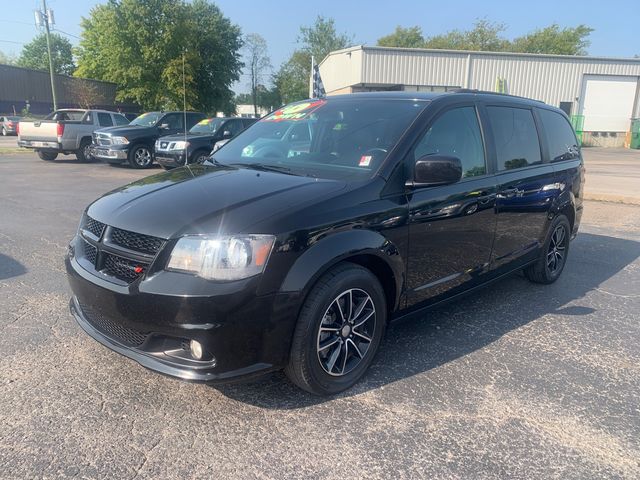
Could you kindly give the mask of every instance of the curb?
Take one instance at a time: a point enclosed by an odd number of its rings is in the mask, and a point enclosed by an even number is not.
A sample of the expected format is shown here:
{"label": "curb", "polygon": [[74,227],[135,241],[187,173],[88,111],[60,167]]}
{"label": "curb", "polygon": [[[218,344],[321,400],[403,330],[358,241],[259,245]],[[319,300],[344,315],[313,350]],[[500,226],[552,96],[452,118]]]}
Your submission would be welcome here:
{"label": "curb", "polygon": [[604,202],[616,203],[632,205],[640,205],[640,197],[636,197],[620,195],[609,194],[603,193],[587,193],[589,192],[583,194],[583,198],[584,200]]}

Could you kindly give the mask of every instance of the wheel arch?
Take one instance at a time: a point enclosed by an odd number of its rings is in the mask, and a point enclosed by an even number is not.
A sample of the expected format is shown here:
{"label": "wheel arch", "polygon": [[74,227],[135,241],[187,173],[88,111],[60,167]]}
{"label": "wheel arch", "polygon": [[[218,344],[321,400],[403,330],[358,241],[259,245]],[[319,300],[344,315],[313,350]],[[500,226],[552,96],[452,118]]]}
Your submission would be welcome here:
{"label": "wheel arch", "polygon": [[287,274],[280,288],[280,292],[294,292],[301,293],[302,303],[311,289],[322,275],[338,264],[344,262],[354,263],[370,270],[379,281],[384,291],[387,302],[387,309],[390,314],[398,307],[404,279],[404,262],[396,246],[386,238],[377,232],[369,230],[353,230],[337,233],[317,242],[297,259]]}

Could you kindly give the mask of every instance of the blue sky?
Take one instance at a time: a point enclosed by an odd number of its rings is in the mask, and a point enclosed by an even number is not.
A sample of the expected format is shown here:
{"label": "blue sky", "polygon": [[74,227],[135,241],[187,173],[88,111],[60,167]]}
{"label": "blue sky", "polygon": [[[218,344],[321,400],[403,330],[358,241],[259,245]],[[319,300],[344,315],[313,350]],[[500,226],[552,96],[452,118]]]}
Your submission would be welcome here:
{"label": "blue sky", "polygon": [[[590,38],[589,54],[597,56],[631,57],[640,53],[640,4],[631,0],[617,1],[594,1],[538,0],[533,2],[460,0],[454,2],[407,0],[363,0],[359,1],[337,0],[310,1],[306,0],[217,0],[217,4],[230,19],[241,26],[243,33],[259,33],[267,40],[274,69],[286,60],[295,47],[300,25],[309,25],[318,14],[335,18],[338,30],[352,35],[356,44],[375,44],[377,38],[393,31],[396,25],[409,26],[420,25],[426,35],[442,33],[451,29],[465,29],[470,27],[476,19],[483,18],[508,25],[505,36],[511,38],[553,23],[563,26],[573,26],[583,23],[595,29]],[[0,51],[16,55],[20,52],[21,43],[26,43],[37,33],[33,23],[33,10],[41,4],[41,0],[0,0]],[[101,2],[81,0],[47,0],[55,13],[57,28],[72,35],[80,36],[80,16],[87,16],[92,6]],[[70,35],[70,40],[75,44],[78,40]]]}

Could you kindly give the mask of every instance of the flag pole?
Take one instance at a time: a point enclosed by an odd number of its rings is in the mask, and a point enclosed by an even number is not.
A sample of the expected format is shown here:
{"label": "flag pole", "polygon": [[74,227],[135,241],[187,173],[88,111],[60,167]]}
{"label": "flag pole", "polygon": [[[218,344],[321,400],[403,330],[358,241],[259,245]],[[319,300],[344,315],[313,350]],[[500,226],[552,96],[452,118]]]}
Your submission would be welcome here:
{"label": "flag pole", "polygon": [[314,79],[313,81],[314,75],[314,63],[315,65],[313,54],[311,57],[311,68],[309,82],[309,98],[313,98],[313,85]]}

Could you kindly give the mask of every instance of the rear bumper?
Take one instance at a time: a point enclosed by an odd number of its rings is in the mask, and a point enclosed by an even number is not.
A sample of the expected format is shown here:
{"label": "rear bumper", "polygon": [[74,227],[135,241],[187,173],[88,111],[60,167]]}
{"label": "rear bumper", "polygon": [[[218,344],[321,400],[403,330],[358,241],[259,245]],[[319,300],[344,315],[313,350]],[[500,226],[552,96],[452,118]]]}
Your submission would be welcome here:
{"label": "rear bumper", "polygon": [[27,140],[18,140],[18,147],[37,149],[58,150],[63,150],[62,145],[57,142],[49,141]]}

